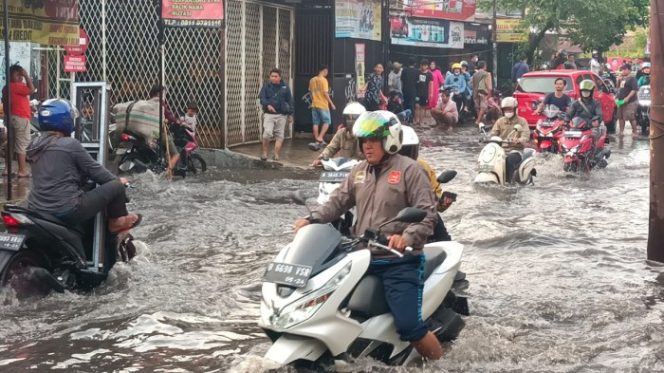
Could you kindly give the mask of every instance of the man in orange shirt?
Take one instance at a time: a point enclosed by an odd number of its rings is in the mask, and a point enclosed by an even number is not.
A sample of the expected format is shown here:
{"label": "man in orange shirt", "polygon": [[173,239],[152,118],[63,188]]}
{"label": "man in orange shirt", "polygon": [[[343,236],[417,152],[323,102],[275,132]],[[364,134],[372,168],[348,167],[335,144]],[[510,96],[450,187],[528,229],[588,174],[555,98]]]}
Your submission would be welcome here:
{"label": "man in orange shirt", "polygon": [[[25,69],[17,65],[12,65],[10,69],[11,107],[11,117],[12,135],[14,143],[14,150],[17,155],[18,167],[18,177],[29,177],[26,164],[26,150],[31,140],[30,133],[30,120],[32,116],[32,112],[29,101],[29,97],[35,90],[34,86],[31,79]],[[3,106],[6,107],[7,87],[6,85],[3,90]],[[6,176],[6,169],[4,174]]]}
{"label": "man in orange shirt", "polygon": [[336,108],[329,94],[329,85],[327,80],[327,76],[329,71],[327,66],[321,66],[318,75],[314,77],[310,80],[309,87],[312,102],[311,103],[313,126],[313,132],[314,138],[320,148],[325,144],[324,137],[328,130],[331,120],[330,109],[335,110]]}

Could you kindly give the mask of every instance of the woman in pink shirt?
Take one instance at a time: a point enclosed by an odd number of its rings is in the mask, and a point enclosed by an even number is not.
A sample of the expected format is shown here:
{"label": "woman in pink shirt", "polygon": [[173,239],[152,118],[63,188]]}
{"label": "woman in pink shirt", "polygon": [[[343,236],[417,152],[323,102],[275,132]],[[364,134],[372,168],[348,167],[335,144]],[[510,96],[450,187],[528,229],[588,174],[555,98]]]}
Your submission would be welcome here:
{"label": "woman in pink shirt", "polygon": [[431,95],[429,99],[429,109],[433,109],[437,106],[438,102],[438,93],[440,88],[444,83],[445,80],[441,71],[437,67],[435,62],[431,60],[430,67],[430,71],[433,78],[432,83],[433,87]]}

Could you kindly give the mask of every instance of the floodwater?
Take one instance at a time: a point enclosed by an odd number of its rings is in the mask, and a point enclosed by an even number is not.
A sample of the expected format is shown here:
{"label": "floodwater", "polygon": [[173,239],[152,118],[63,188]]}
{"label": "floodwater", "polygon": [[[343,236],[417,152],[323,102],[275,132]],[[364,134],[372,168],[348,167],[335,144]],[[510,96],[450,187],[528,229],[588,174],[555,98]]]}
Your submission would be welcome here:
{"label": "floodwater", "polygon": [[[474,167],[480,147],[471,128],[447,136],[433,130],[427,131],[421,154],[439,171],[450,167],[460,172],[447,188],[459,194],[458,201],[443,216],[453,237],[466,246],[462,268],[468,275],[471,313],[458,340],[447,346],[444,360],[423,367],[393,369],[367,359],[351,363],[349,371],[552,372],[587,372],[664,371],[664,326],[663,322],[664,270],[645,262],[648,215],[648,145],[646,140],[615,142],[609,167],[588,176],[569,177],[562,172],[561,158],[538,159],[536,186],[509,193],[473,190]],[[92,295],[56,294],[40,300],[20,302],[7,292],[0,294],[0,371],[133,372],[261,372],[275,367],[261,357],[270,345],[257,326],[260,280],[264,267],[291,238],[291,223],[307,211],[297,200],[315,197],[317,184],[313,173],[281,170],[214,170],[203,178],[165,184],[149,174],[138,178],[131,208],[145,215],[144,223],[133,233],[148,244],[133,262],[115,266],[108,281]]]}

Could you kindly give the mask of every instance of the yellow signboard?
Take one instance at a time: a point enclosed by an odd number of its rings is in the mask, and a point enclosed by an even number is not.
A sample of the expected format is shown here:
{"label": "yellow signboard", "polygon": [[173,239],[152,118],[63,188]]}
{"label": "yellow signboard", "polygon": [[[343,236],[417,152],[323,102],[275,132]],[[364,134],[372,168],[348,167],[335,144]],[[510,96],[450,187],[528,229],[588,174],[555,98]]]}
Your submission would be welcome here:
{"label": "yellow signboard", "polygon": [[[78,0],[57,0],[41,1],[7,0],[9,17],[9,38],[13,41],[30,42],[48,45],[79,45],[79,7]],[[0,6],[0,37],[4,37],[4,31],[1,19],[4,15]]]}
{"label": "yellow signboard", "polygon": [[526,31],[522,20],[518,19],[496,19],[496,42],[511,43],[528,42],[528,34]]}

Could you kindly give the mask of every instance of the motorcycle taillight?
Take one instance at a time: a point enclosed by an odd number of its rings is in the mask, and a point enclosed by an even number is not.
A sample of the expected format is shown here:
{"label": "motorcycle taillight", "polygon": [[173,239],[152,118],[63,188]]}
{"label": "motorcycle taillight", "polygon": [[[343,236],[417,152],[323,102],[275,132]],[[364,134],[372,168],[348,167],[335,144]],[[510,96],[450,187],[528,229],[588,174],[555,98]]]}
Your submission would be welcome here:
{"label": "motorcycle taillight", "polygon": [[120,140],[123,142],[129,142],[135,139],[134,138],[134,137],[126,133],[122,133],[120,137]]}
{"label": "motorcycle taillight", "polygon": [[2,213],[3,222],[6,228],[16,228],[28,224],[32,224],[32,221],[27,217],[25,215],[19,214]]}

